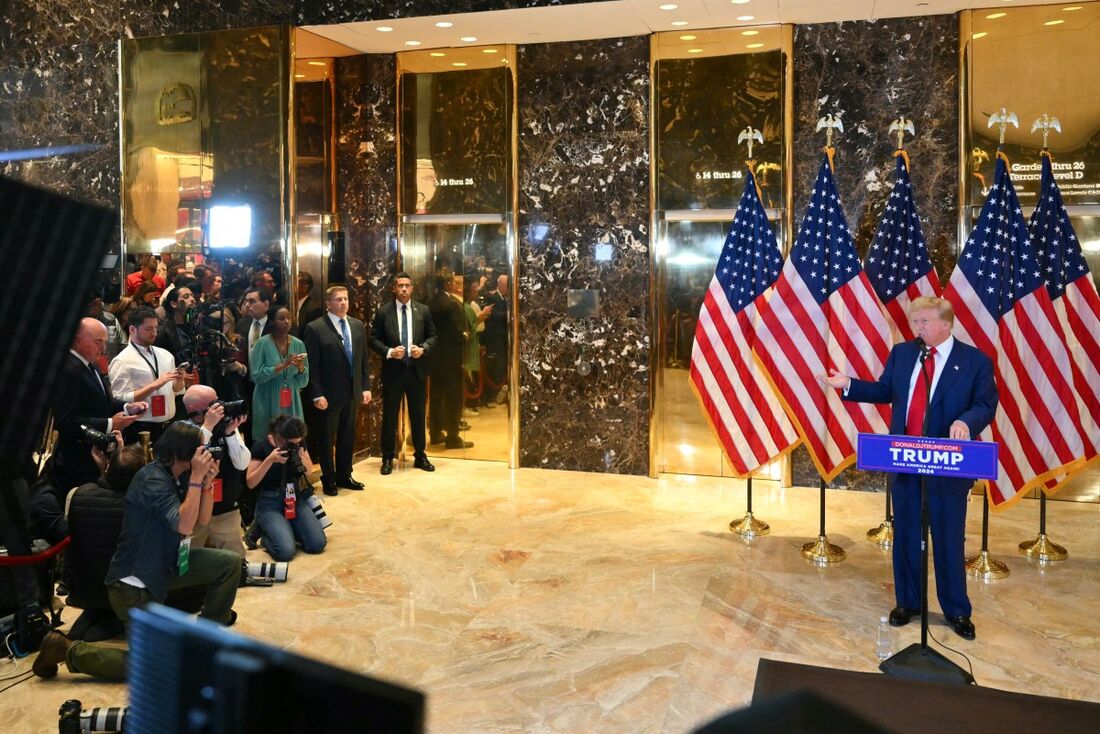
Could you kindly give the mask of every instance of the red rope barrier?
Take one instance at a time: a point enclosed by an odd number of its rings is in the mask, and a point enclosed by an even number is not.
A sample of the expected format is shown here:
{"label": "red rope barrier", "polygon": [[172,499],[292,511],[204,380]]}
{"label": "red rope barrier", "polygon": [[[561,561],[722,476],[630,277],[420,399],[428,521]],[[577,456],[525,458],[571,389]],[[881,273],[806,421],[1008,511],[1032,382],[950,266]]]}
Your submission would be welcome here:
{"label": "red rope barrier", "polygon": [[71,540],[71,536],[66,536],[62,541],[48,549],[37,554],[29,555],[13,556],[5,555],[0,557],[0,567],[7,566],[15,566],[34,565],[45,561],[55,556],[70,545]]}

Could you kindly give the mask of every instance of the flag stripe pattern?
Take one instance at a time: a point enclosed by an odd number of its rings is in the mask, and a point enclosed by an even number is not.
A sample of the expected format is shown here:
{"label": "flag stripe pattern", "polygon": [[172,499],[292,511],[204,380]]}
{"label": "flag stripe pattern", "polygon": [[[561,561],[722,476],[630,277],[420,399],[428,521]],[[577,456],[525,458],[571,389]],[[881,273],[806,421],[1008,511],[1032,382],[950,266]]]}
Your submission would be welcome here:
{"label": "flag stripe pattern", "polygon": [[890,406],[842,401],[837,391],[824,386],[817,378],[831,369],[872,381],[880,376],[891,345],[889,327],[869,281],[859,262],[836,189],[828,154],[823,159],[797,239],[781,271],[773,292],[760,310],[761,322],[754,351],[785,405],[821,476],[828,482],[854,461],[857,432],[887,433]]}
{"label": "flag stripe pattern", "polygon": [[885,309],[888,324],[895,342],[912,340],[915,336],[907,315],[908,304],[918,296],[940,296],[942,288],[937,273],[930,259],[912,191],[907,158],[901,150],[895,154],[896,162],[895,186],[888,199],[864,265],[869,280]]}
{"label": "flag stripe pattern", "polygon": [[778,275],[782,259],[751,171],[747,172],[745,188],[705,297],[696,328],[690,371],[690,380],[729,460],[738,476],[749,476],[765,464],[797,445],[798,435],[760,368],[751,355],[759,318],[758,305],[766,299]]}
{"label": "flag stripe pattern", "polygon": [[944,293],[953,304],[956,317],[955,336],[981,349],[993,360],[1000,401],[993,424],[983,433],[982,438],[999,442],[999,477],[989,483],[989,498],[994,507],[1002,506],[1054,476],[1067,473],[1081,463],[1085,447],[1076,396],[1070,381],[1070,361],[1055,310],[1044,283],[1036,249],[1032,246],[1017,196],[1009,176],[1005,157],[998,152],[995,181]]}
{"label": "flag stripe pattern", "polygon": [[[1100,440],[1097,418],[1100,414],[1100,297],[1063,203],[1061,195],[1053,174],[1050,156],[1045,150],[1042,155],[1042,171],[1040,195],[1029,223],[1029,233],[1032,244],[1036,251],[1045,286],[1054,306],[1070,358],[1073,385],[1077,395],[1085,442],[1085,460],[1090,461],[1097,456]],[[1064,475],[1049,482],[1044,489],[1052,494],[1068,476]]]}

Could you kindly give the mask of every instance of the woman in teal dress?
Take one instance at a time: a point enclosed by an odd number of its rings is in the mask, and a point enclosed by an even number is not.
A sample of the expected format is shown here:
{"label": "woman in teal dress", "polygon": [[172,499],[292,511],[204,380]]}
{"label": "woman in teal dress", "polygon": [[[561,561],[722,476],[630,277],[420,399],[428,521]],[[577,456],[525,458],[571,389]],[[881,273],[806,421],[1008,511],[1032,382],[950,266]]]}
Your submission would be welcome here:
{"label": "woman in teal dress", "polygon": [[249,357],[251,378],[255,386],[253,397],[251,422],[253,442],[266,437],[271,420],[281,414],[304,418],[300,392],[308,383],[309,377],[305,346],[303,342],[290,334],[291,324],[290,311],[285,307],[278,307],[272,316],[272,331],[255,342]]}

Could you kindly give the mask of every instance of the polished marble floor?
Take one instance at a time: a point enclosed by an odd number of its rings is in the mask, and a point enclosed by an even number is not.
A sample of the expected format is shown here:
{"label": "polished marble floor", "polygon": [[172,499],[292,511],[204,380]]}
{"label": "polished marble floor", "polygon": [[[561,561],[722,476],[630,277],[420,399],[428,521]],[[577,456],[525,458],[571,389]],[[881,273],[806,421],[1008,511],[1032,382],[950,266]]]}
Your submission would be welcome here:
{"label": "polished marble floor", "polygon": [[[293,560],[288,583],[271,588],[244,588],[237,598],[238,632],[358,671],[420,688],[428,694],[430,732],[682,732],[748,700],[760,656],[861,671],[875,670],[874,639],[878,618],[893,605],[889,557],[861,538],[881,518],[882,495],[837,491],[828,494],[830,539],[848,549],[848,561],[833,567],[819,568],[802,560],[797,549],[817,531],[818,492],[757,481],[754,502],[757,516],[771,523],[773,533],[746,544],[725,526],[745,506],[742,481],[675,476],[658,479],[536,470],[509,471],[503,464],[438,458],[432,476],[406,467],[383,479],[376,459],[360,463],[356,473],[369,487],[325,501],[334,522],[325,554]],[[992,518],[991,552],[1012,567],[1008,580],[970,584],[978,638],[962,642],[932,613],[932,635],[968,655],[981,686],[1100,702],[1100,506],[1088,503],[1050,503],[1048,533],[1070,550],[1070,560],[1043,567],[1016,554],[1016,544],[1035,535],[1039,505],[1026,500]],[[56,732],[56,711],[64,700],[77,697],[87,706],[124,704],[125,686],[92,681],[63,672],[54,681],[30,680],[0,694],[0,732]],[[977,550],[982,507],[970,505],[968,549]],[[918,627],[912,624],[900,633],[898,647],[917,641]]]}

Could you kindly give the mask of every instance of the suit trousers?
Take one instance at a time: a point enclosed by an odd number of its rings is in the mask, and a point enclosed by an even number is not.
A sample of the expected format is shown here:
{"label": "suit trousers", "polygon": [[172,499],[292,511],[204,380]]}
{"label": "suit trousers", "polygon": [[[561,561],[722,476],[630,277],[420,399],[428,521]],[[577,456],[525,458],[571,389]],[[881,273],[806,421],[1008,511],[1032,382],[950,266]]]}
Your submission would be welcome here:
{"label": "suit trousers", "polygon": [[[931,536],[938,601],[945,617],[971,616],[972,609],[966,589],[964,544],[968,488],[944,488],[933,478],[926,479]],[[897,605],[915,610],[920,609],[920,564],[921,544],[920,479],[918,475],[898,474],[893,483],[894,536],[893,565]]]}
{"label": "suit trousers", "polygon": [[309,440],[308,444],[311,456],[321,468],[322,480],[324,484],[335,484],[337,478],[351,477],[358,410],[361,402],[353,397],[346,405],[339,407],[331,406],[322,411],[311,405],[303,406],[309,429]]}
{"label": "suit trousers", "polygon": [[430,410],[428,419],[431,437],[436,438],[445,433],[447,438],[458,439],[463,399],[463,369],[461,363],[439,365],[432,371],[429,395]]}
{"label": "suit trousers", "polygon": [[406,398],[410,420],[410,429],[416,458],[425,456],[425,405],[426,389],[425,382],[417,375],[414,365],[387,366],[382,376],[383,406],[382,431],[380,441],[383,459],[393,459],[395,455],[396,434],[402,398]]}

